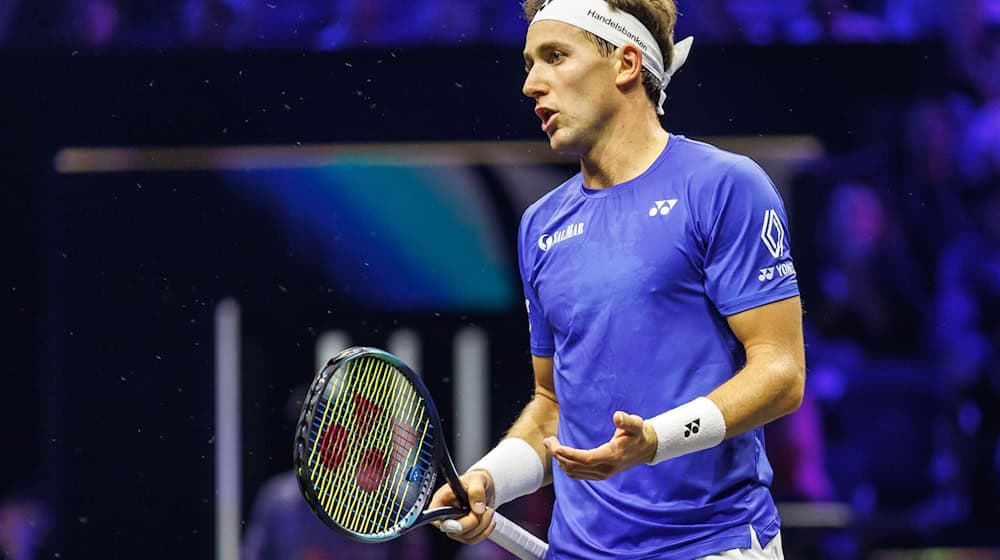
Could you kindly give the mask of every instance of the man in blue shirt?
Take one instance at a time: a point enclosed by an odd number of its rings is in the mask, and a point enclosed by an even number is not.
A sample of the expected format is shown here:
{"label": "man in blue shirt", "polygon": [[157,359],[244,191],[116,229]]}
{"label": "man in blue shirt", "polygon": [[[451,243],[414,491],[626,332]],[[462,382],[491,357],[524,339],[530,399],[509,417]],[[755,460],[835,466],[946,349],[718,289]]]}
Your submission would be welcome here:
{"label": "man in blue shirt", "polygon": [[[801,402],[805,372],[800,305],[783,204],[768,176],[751,160],[666,132],[659,121],[667,83],[686,58],[692,41],[672,42],[677,9],[671,0],[529,0],[524,7],[530,21],[524,53],[527,75],[522,91],[536,102],[536,113],[554,151],[579,156],[581,172],[540,199],[524,213],[519,230],[519,261],[529,320],[536,393],[499,445],[463,475],[474,510],[469,516],[440,526],[460,542],[477,542],[493,531],[492,509],[552,481],[556,498],[549,534],[549,558],[596,559],[782,558],[778,515],[769,491],[772,473],[764,451],[763,424],[795,410]],[[435,495],[434,506],[455,501],[446,486]]]}

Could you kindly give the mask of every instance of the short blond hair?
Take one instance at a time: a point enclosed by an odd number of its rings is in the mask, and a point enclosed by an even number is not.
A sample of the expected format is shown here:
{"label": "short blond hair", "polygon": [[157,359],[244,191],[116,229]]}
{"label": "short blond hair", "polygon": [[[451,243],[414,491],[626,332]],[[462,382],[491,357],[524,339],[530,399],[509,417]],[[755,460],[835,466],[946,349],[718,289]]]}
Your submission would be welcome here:
{"label": "short blond hair", "polygon": [[[636,18],[653,34],[663,55],[663,67],[668,70],[673,62],[674,30],[677,20],[677,8],[674,0],[606,0],[607,4],[614,10],[624,11]],[[642,68],[642,83],[648,97],[655,107],[659,105],[659,99],[662,88],[662,82],[659,76],[655,76],[645,68]],[[585,30],[585,35],[595,44],[602,55],[609,56],[617,48],[609,42]],[[530,22],[538,11],[546,4],[547,0],[524,0],[522,5],[525,17]]]}

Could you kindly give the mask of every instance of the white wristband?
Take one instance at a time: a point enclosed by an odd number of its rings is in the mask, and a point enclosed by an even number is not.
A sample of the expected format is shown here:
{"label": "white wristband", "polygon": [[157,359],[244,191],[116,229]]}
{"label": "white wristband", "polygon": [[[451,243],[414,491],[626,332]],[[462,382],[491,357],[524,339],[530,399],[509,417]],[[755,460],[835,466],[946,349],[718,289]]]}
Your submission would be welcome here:
{"label": "white wristband", "polygon": [[503,440],[492,450],[472,466],[469,470],[482,469],[490,473],[494,484],[494,508],[522,496],[532,493],[541,487],[544,476],[544,468],[538,455],[532,446],[523,439],[510,437]]}
{"label": "white wristband", "polygon": [[657,450],[649,464],[656,464],[668,459],[714,447],[724,440],[726,432],[725,421],[721,411],[716,404],[706,397],[700,397],[645,421],[654,428],[658,438]]}

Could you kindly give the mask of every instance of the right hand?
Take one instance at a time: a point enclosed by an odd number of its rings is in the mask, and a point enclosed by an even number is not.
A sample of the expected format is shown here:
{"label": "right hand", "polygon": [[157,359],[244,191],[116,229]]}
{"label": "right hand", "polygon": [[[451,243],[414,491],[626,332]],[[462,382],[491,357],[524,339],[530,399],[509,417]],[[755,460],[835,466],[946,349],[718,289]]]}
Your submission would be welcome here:
{"label": "right hand", "polygon": [[[459,478],[467,493],[471,507],[471,512],[462,517],[455,519],[460,525],[461,529],[454,532],[443,532],[451,538],[466,544],[475,544],[487,538],[495,528],[494,510],[491,506],[494,501],[494,491],[493,480],[490,474],[484,470],[477,469],[468,472]],[[436,491],[428,507],[430,509],[441,507],[462,507],[450,485],[445,484]],[[441,529],[442,521],[434,521],[433,525]]]}

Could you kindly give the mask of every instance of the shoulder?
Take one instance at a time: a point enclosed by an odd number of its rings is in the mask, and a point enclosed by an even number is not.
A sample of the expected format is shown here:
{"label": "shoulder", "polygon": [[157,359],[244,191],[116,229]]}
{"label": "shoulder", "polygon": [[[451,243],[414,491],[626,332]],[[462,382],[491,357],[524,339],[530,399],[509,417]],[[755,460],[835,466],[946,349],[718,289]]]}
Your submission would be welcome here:
{"label": "shoulder", "polygon": [[694,205],[710,215],[716,215],[724,208],[736,203],[738,207],[749,207],[757,204],[780,205],[780,195],[775,185],[760,165],[747,156],[727,151],[706,143],[680,137],[677,147],[684,171],[688,195]]}
{"label": "shoulder", "polygon": [[567,180],[541,197],[527,208],[522,214],[520,224],[520,231],[524,232],[539,227],[538,224],[545,224],[570,200],[577,191],[573,186],[578,186],[582,176],[578,173]]}
{"label": "shoulder", "polygon": [[728,151],[707,143],[682,137],[675,137],[678,143],[677,147],[680,158],[686,163],[687,173],[694,184],[713,186],[746,183],[759,183],[770,185],[771,181],[761,167],[749,157]]}

